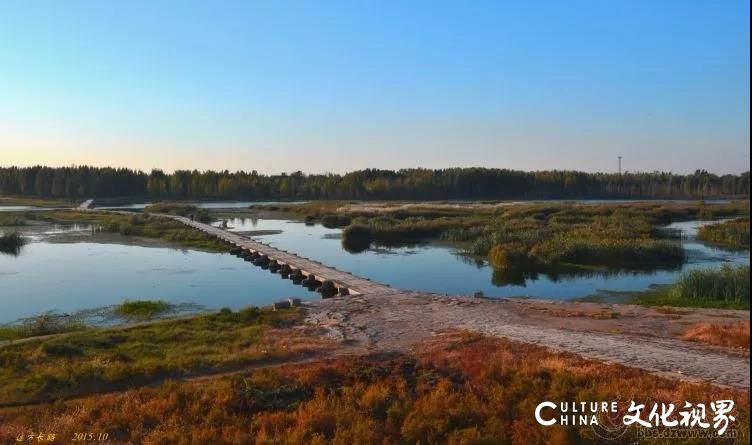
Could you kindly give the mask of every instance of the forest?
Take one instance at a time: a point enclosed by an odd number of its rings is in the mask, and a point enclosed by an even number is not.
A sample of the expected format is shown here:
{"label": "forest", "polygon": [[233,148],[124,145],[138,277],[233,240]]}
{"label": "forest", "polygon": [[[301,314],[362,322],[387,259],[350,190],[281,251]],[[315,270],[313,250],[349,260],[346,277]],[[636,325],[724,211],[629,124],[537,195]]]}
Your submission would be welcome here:
{"label": "forest", "polygon": [[87,198],[140,197],[152,199],[229,199],[257,200],[278,199],[416,199],[435,200],[458,199],[703,199],[748,197],[750,189],[749,171],[736,175],[717,175],[701,170],[685,175],[662,172],[640,173],[589,173],[574,171],[542,171],[528,172],[504,169],[481,168],[415,169],[389,170],[367,169],[341,174],[305,174],[299,171],[287,174],[265,175],[255,171],[247,172],[180,170],[169,173],[156,169],[150,172],[121,168],[80,166],[58,167],[35,166],[31,167],[0,167],[0,195],[76,199]]}

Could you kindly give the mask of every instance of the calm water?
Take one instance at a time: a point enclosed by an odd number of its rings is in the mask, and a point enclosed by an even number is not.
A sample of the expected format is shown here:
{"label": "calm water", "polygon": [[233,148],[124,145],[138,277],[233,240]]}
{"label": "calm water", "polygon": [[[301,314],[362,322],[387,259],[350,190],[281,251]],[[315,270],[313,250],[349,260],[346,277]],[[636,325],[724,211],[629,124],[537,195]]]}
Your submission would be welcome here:
{"label": "calm water", "polygon": [[679,269],[662,271],[603,274],[547,276],[543,274],[525,279],[522,283],[511,284],[502,277],[494,277],[493,270],[486,264],[477,262],[457,253],[455,245],[436,243],[396,248],[373,248],[359,254],[352,254],[341,249],[340,229],[328,229],[319,225],[310,226],[294,221],[262,219],[233,219],[228,222],[229,230],[240,231],[283,230],[282,234],[264,235],[256,237],[276,247],[296,252],[334,266],[377,281],[388,283],[396,287],[446,293],[469,293],[482,290],[487,296],[533,296],[554,299],[570,299],[594,294],[601,290],[625,291],[646,289],[652,284],[665,284],[673,282],[680,273],[688,269],[719,265],[723,262],[749,264],[749,252],[729,252],[704,245],[696,239],[697,228],[704,223],[695,221],[670,224],[668,228],[681,229],[687,237],[684,244],[688,257],[687,263]]}
{"label": "calm water", "polygon": [[[288,296],[319,298],[316,294],[231,255],[181,249],[153,240],[134,240],[117,235],[94,233],[89,225],[26,227],[21,229],[33,241],[24,247],[18,256],[0,255],[0,323],[50,310],[66,312],[121,303],[125,298],[163,299],[177,303],[194,302],[213,308],[268,304]],[[643,290],[652,284],[671,283],[682,270],[727,262],[749,264],[749,252],[727,252],[699,244],[694,237],[699,222],[673,224],[669,227],[683,229],[688,235],[685,245],[690,260],[680,270],[634,273],[526,277],[513,284],[503,277],[494,276],[492,268],[457,254],[453,245],[437,243],[395,248],[375,248],[353,255],[341,249],[340,230],[306,225],[299,221],[248,218],[228,220],[229,230],[244,232],[277,231],[282,233],[260,235],[255,237],[276,246],[396,287],[447,293],[469,293],[480,290],[490,296],[533,296],[555,299],[566,299],[590,295],[602,290]]]}
{"label": "calm water", "polygon": [[23,247],[20,256],[0,255],[0,322],[6,322],[52,309],[68,312],[120,303],[125,299],[163,299],[174,302],[194,302],[214,308],[267,304],[284,296],[310,296],[308,291],[262,269],[255,267],[231,255],[181,249],[164,245],[122,244],[127,238],[116,235],[93,233],[88,225],[47,227],[42,234],[36,231],[30,234],[34,241]]}

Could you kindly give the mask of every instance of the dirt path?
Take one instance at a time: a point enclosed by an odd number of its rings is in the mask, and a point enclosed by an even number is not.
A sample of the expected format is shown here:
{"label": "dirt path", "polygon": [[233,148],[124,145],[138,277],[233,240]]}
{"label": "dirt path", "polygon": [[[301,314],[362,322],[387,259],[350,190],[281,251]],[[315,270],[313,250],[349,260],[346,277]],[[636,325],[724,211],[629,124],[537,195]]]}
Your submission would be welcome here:
{"label": "dirt path", "polygon": [[[591,329],[586,315],[578,326],[573,326],[569,316],[557,323],[552,319],[528,317],[519,310],[519,304],[511,301],[452,297],[406,292],[401,294],[359,296],[316,301],[305,303],[309,311],[307,322],[325,328],[331,338],[355,342],[374,350],[410,351],[419,342],[449,329],[462,329],[534,344],[575,353],[586,357],[644,369],[664,376],[689,380],[698,380],[739,388],[749,388],[750,376],[750,365],[748,353],[699,344],[665,336],[669,330],[636,334],[607,332],[608,326],[603,320],[593,320]],[[672,313],[663,320],[657,316],[651,324],[648,320],[652,309],[642,307],[643,314],[633,314],[641,323],[642,329],[661,329],[662,324],[675,323],[677,315]],[[747,311],[705,311],[720,318],[750,317]],[[616,314],[613,323],[625,323]]]}

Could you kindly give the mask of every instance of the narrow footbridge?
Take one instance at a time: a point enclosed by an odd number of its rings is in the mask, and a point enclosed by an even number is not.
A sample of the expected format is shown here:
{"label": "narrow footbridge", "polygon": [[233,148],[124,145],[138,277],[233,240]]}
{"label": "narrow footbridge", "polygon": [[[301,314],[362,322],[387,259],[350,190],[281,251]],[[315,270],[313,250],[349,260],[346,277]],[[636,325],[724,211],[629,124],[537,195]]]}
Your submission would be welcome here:
{"label": "narrow footbridge", "polygon": [[293,276],[299,271],[306,278],[320,282],[330,281],[341,295],[377,294],[394,293],[398,291],[388,285],[375,282],[352,274],[290,252],[285,251],[214,226],[195,221],[185,217],[163,214],[159,216],[168,217],[235,246],[245,254],[250,254],[265,258],[274,263],[275,267],[285,268],[285,272]]}

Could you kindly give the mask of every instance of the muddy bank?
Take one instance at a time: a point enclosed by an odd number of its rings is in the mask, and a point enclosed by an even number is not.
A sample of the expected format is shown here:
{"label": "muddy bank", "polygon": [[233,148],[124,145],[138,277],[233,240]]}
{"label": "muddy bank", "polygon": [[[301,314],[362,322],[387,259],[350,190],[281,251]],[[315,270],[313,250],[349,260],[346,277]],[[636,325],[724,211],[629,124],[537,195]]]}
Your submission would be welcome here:
{"label": "muddy bank", "polygon": [[709,319],[732,322],[749,319],[749,312],[711,309],[687,309],[665,310],[625,305],[607,305],[596,303],[556,303],[537,300],[496,300],[438,296],[432,294],[403,292],[391,294],[339,298],[304,303],[308,312],[307,323],[324,328],[330,338],[357,345],[365,350],[412,351],[419,342],[451,330],[460,329],[541,345],[557,350],[569,351],[586,357],[644,369],[663,376],[688,380],[702,381],[739,388],[749,388],[750,371],[748,351],[701,344],[678,339],[683,326]]}

